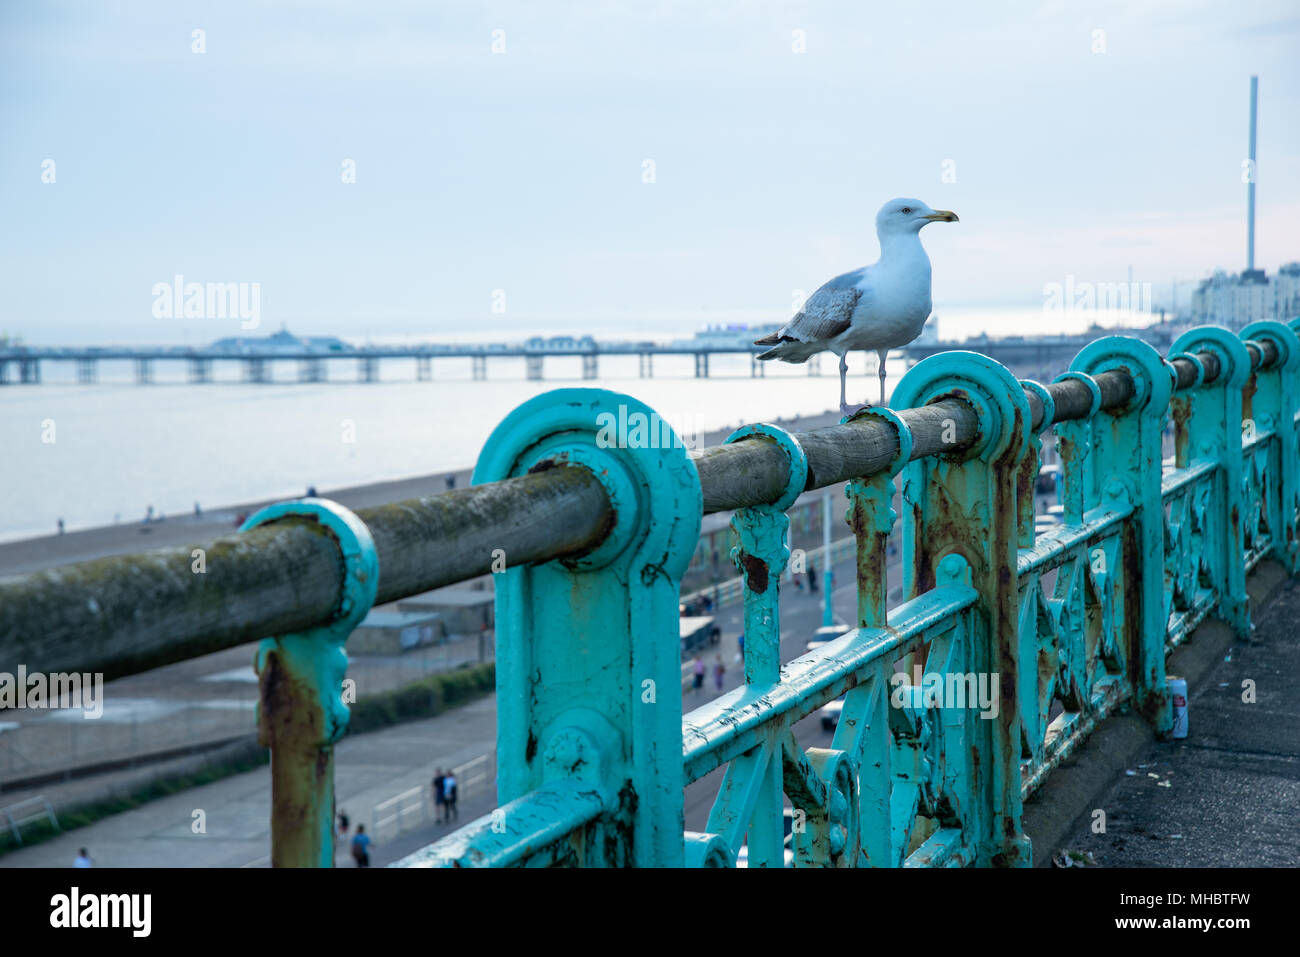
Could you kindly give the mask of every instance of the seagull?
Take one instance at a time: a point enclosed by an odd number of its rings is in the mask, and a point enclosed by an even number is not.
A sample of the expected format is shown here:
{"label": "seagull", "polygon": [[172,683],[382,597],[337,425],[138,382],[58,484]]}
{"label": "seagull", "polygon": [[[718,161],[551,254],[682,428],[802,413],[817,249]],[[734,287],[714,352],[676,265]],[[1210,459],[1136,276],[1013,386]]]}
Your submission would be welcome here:
{"label": "seagull", "polygon": [[839,356],[841,414],[850,412],[846,399],[847,352],[852,349],[875,350],[879,357],[880,405],[885,406],[885,364],[888,350],[906,345],[918,337],[931,311],[931,266],[918,234],[930,222],[959,222],[952,211],[936,210],[916,198],[896,198],[886,203],[877,214],[876,227],[881,253],[877,263],[838,276],[818,288],[806,301],[801,311],[778,331],[755,341],[754,345],[771,345],[770,349],[758,355],[759,360],[779,359],[798,364],[827,349]]}

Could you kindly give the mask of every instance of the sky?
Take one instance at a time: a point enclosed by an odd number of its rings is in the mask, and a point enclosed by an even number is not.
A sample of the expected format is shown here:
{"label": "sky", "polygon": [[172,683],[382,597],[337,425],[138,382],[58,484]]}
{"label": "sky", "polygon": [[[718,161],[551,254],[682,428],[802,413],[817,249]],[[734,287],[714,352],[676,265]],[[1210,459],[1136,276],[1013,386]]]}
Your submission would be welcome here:
{"label": "sky", "polygon": [[1268,271],[1300,258],[1300,8],[1285,2],[934,2],[910,4],[805,2],[302,2],[52,2],[0,4],[0,328],[34,343],[199,342],[239,333],[235,319],[156,317],[157,282],[258,283],[260,332],[441,338],[530,328],[546,335],[649,322],[785,321],[799,292],[877,258],[874,213],[889,198],[906,195],[958,213],[961,223],[929,225],[922,235],[934,265],[934,308],[1040,306],[1046,283],[1150,281],[1158,304],[1216,269],[1244,268],[1248,77],[1260,75],[1257,263]]}

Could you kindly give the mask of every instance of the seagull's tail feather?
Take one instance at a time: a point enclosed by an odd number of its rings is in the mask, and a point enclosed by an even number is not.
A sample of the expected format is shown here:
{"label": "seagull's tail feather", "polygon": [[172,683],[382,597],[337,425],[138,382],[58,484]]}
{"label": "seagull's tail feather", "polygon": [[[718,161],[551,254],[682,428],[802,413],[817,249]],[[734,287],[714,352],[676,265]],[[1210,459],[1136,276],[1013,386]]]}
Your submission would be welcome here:
{"label": "seagull's tail feather", "polygon": [[811,356],[825,350],[826,346],[822,343],[809,343],[788,337],[781,339],[778,332],[754,342],[757,344],[768,344],[775,343],[775,347],[759,354],[757,358],[761,360],[780,359],[787,362],[796,363],[806,362]]}

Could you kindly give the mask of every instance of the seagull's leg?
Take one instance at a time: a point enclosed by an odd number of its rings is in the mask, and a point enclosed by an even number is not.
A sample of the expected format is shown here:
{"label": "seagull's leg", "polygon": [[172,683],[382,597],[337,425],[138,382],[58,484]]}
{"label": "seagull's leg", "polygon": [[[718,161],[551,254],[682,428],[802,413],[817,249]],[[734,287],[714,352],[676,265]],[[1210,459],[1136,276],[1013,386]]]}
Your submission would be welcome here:
{"label": "seagull's leg", "polygon": [[839,368],[840,382],[840,407],[842,415],[848,415],[849,413],[846,397],[846,378],[848,369],[847,352],[840,356]]}
{"label": "seagull's leg", "polygon": [[886,364],[887,350],[878,350],[879,362],[879,366],[878,371],[880,387],[880,405],[887,408],[886,397]]}

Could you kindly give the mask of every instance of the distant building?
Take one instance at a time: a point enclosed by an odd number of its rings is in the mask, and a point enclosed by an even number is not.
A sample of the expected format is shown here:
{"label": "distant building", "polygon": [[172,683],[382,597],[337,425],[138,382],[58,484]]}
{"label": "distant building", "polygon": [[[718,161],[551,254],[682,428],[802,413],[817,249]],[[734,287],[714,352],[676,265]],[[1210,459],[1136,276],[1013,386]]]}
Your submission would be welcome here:
{"label": "distant building", "polygon": [[1268,277],[1264,270],[1249,270],[1233,275],[1217,270],[1211,278],[1202,281],[1192,295],[1191,317],[1194,324],[1214,324],[1236,329],[1262,319],[1285,321],[1300,316],[1300,263],[1290,263],[1280,268],[1276,276]]}
{"label": "distant building", "polygon": [[525,342],[525,349],[532,351],[558,351],[581,350],[595,350],[596,343],[593,337],[589,335],[577,337],[562,335],[558,335],[545,338],[538,336],[532,337]]}
{"label": "distant building", "polygon": [[673,342],[674,346],[701,346],[717,348],[727,348],[734,347],[747,350],[756,338],[760,338],[781,328],[782,322],[756,325],[738,324],[720,324],[710,325],[694,334],[692,340],[680,339]]}
{"label": "distant building", "polygon": [[349,345],[336,337],[300,337],[292,334],[282,327],[280,331],[271,335],[262,337],[229,337],[218,340],[210,345],[211,350],[252,355],[263,355],[344,352],[352,350]]}

